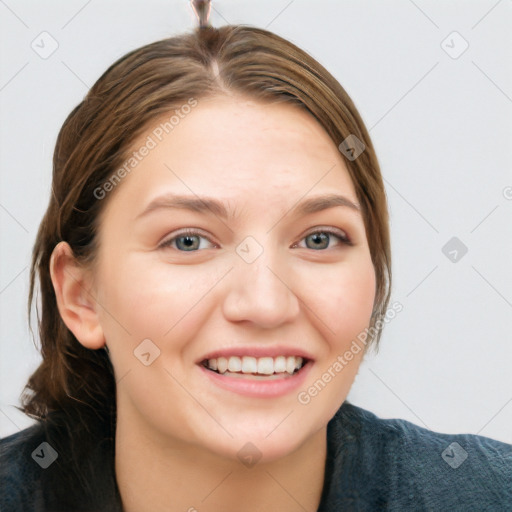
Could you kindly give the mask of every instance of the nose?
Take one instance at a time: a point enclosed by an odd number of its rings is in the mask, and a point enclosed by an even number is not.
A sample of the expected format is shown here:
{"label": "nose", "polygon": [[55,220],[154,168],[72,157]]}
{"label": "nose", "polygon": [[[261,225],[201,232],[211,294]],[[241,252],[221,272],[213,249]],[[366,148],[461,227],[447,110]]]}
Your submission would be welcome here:
{"label": "nose", "polygon": [[274,328],[294,320],[298,316],[300,309],[300,302],[293,289],[293,277],[290,270],[283,259],[279,260],[275,253],[267,249],[251,264],[235,255],[235,268],[229,273],[227,285],[228,289],[223,306],[225,318],[233,322],[241,322],[246,321],[263,328]]}

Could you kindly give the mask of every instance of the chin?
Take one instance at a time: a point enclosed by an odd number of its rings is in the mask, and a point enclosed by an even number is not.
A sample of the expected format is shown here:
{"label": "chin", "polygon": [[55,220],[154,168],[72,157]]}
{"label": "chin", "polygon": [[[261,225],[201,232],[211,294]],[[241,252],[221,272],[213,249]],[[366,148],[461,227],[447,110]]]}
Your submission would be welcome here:
{"label": "chin", "polygon": [[[256,421],[247,415],[245,419],[235,423],[225,425],[226,429],[233,437],[227,434],[222,436],[216,432],[212,438],[212,432],[203,434],[198,441],[202,447],[220,457],[239,462],[249,467],[256,463],[261,464],[269,463],[289,456],[313,440],[322,428],[322,425],[308,426],[304,421],[304,417],[300,418],[296,409],[293,413],[291,409],[277,419],[272,415],[273,420]],[[298,416],[292,421],[294,415]]]}

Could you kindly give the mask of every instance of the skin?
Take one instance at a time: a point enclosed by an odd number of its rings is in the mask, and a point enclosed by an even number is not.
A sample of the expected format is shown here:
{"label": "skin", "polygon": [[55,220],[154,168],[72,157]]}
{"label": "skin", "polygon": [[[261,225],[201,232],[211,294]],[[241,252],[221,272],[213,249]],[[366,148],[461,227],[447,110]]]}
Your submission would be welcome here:
{"label": "skin", "polygon": [[[357,198],[342,155],[321,126],[311,115],[289,104],[268,104],[237,96],[203,99],[136,167],[105,200],[99,232],[99,251],[93,268],[85,269],[75,263],[68,245],[62,241],[52,254],[51,271],[61,316],[80,343],[93,350],[108,345],[117,380],[116,475],[125,511],[239,511],[242,502],[244,510],[316,511],[320,501],[324,475],[327,424],[347,396],[363,357],[362,349],[307,405],[298,402],[297,393],[310,387],[347,350],[357,335],[369,325],[375,294],[375,277],[361,212],[345,207],[336,207],[300,217],[290,213],[296,203],[317,194],[341,193],[357,204]],[[242,346],[274,346],[278,344],[307,351],[315,359],[303,387],[281,397],[259,398],[242,396],[210,384],[195,362],[212,350]],[[166,192],[215,197],[238,215],[231,221],[212,214],[162,208],[137,218],[154,198]],[[176,237],[183,228],[197,228],[205,238],[192,239],[201,247],[195,252],[158,244]],[[247,236],[252,236],[264,250],[256,260],[247,264],[235,250]],[[324,227],[344,231],[354,244],[346,245],[331,235],[318,250],[309,236]],[[147,367],[133,355],[143,339],[151,339],[161,354]],[[262,458],[251,468],[242,464],[236,454],[249,441],[256,447]],[[133,150],[140,148],[154,127],[150,127],[133,145]]]}

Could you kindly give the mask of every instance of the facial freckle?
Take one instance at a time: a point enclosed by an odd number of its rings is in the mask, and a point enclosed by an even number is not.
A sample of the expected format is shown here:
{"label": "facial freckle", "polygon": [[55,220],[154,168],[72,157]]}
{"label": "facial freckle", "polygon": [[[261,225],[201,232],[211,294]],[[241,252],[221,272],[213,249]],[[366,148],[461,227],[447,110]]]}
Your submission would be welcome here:
{"label": "facial freckle", "polygon": [[[275,440],[265,437],[282,419],[282,411],[297,408],[296,392],[269,401],[264,418],[255,402],[209,381],[200,364],[207,354],[230,347],[291,347],[310,355],[312,372],[300,388],[308,390],[368,324],[375,294],[375,276],[364,229],[364,224],[352,181],[338,149],[312,117],[288,105],[270,105],[223,99],[200,103],[164,142],[156,146],[125,179],[106,209],[101,231],[102,256],[98,280],[107,313],[103,316],[104,328],[118,375],[131,371],[120,390],[120,401],[131,423],[147,424],[173,439],[196,444],[225,455],[232,449],[208,418],[190,400],[190,396],[199,397],[213,409],[235,438],[254,438],[271,454],[300,445],[309,431],[316,431],[337,408],[350,387],[361,357],[356,355],[326,389],[275,434]],[[149,340],[159,351],[148,373],[135,366],[133,354],[142,340]],[[331,240],[325,249],[319,236],[321,250],[306,246],[304,238],[324,228]],[[353,246],[337,241],[333,233],[348,234]],[[188,229],[192,237],[178,249],[175,237],[184,237]],[[172,246],[158,248],[158,243],[173,240]],[[294,242],[301,242],[300,250],[290,248]],[[336,160],[336,172],[327,172]]]}

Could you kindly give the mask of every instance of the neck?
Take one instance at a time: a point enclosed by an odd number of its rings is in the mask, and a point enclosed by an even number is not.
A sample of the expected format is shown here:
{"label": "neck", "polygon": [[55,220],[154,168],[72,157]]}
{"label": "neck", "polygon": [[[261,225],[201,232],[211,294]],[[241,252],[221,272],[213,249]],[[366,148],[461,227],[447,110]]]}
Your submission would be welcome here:
{"label": "neck", "polygon": [[327,444],[327,429],[323,428],[314,434],[301,446],[291,454],[276,460],[247,467],[239,461],[222,457],[197,446],[169,440],[167,444],[157,436],[142,435],[119,415],[116,430],[116,445],[115,466],[117,483],[123,504],[123,512],[212,512],[220,510],[224,512],[252,512],[266,510],[278,510],[284,512],[316,511],[319,507],[323,485]]}

